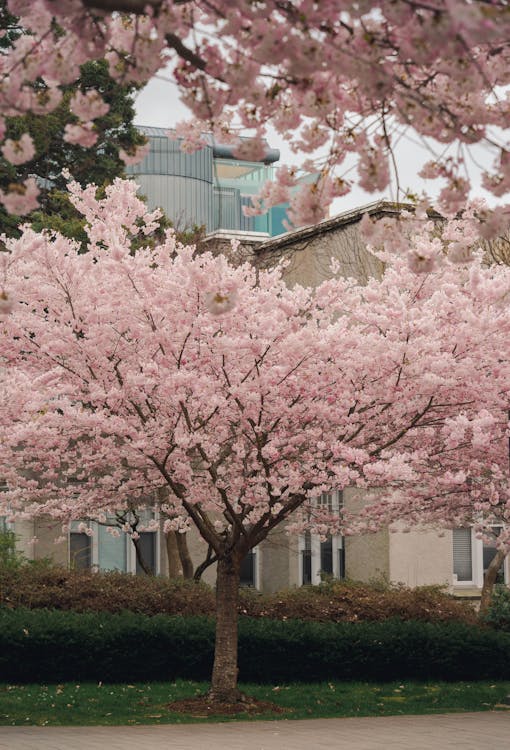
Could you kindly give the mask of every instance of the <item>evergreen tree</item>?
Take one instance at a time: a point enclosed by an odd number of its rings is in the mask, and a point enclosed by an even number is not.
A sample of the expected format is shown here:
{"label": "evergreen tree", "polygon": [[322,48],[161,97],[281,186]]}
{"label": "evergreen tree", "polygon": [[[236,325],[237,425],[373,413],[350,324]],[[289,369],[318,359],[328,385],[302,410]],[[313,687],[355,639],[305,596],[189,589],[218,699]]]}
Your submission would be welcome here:
{"label": "evergreen tree", "polygon": [[[70,203],[65,192],[66,181],[61,170],[68,169],[75,180],[83,186],[94,183],[100,187],[112,182],[114,178],[124,174],[124,163],[119,156],[119,149],[129,152],[146,141],[133,124],[134,114],[133,98],[137,87],[133,84],[121,84],[110,78],[106,60],[93,60],[82,65],[80,78],[65,88],[61,102],[51,113],[42,115],[30,113],[6,119],[6,138],[16,141],[26,132],[32,137],[36,153],[31,160],[17,165],[10,163],[0,154],[0,188],[6,190],[9,185],[22,182],[29,177],[36,175],[41,192],[39,199],[40,207],[21,220],[33,224],[37,230],[48,228],[57,230],[66,236],[82,242],[85,238],[82,218]],[[94,120],[94,130],[97,134],[97,141],[89,148],[63,140],[66,126],[76,124],[80,119],[71,111],[71,99],[77,91],[84,93],[96,90],[109,106],[108,112]],[[5,0],[0,0],[0,31],[5,32],[0,38],[0,54],[6,54],[15,39],[24,32],[13,15],[8,12]],[[17,236],[20,218],[9,214],[0,205],[0,230],[10,236]]]}

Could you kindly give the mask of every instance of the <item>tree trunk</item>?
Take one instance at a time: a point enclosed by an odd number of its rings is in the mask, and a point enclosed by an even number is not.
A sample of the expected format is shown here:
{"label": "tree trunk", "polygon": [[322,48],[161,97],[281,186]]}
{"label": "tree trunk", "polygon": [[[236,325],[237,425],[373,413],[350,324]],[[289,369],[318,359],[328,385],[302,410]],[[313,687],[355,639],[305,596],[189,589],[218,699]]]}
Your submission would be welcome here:
{"label": "tree trunk", "polygon": [[170,579],[183,578],[183,568],[181,562],[177,543],[176,534],[174,531],[170,531],[165,534],[167,558],[168,564],[168,574]]}
{"label": "tree trunk", "polygon": [[209,696],[213,702],[238,702],[241,695],[237,687],[238,670],[237,661],[238,637],[238,596],[240,572],[239,562],[230,557],[219,559],[217,569],[216,600],[216,632],[214,662],[211,688]]}
{"label": "tree trunk", "polygon": [[141,550],[140,543],[139,539],[132,538],[132,540],[135,548],[136,558],[140,566],[146,575],[153,576],[154,574],[150,567],[147,564],[144,558]]}
{"label": "tree trunk", "polygon": [[194,568],[187,543],[186,533],[174,532],[175,534],[178,552],[183,575],[184,579],[191,580],[194,574]]}
{"label": "tree trunk", "polygon": [[506,553],[498,549],[485,574],[481,596],[479,613],[481,617],[486,614],[491,604],[494,587],[498,573],[506,557]]}

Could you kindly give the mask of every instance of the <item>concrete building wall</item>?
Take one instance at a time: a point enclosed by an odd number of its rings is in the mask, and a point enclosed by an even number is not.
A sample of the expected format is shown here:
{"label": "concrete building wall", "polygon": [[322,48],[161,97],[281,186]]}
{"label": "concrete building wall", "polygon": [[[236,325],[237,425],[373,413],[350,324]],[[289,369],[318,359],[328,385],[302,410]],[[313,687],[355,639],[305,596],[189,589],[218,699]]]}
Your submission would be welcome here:
{"label": "concrete building wall", "polygon": [[366,211],[353,211],[325,221],[314,227],[307,227],[288,234],[266,240],[257,250],[257,263],[262,267],[269,267],[284,259],[287,264],[284,271],[285,278],[290,287],[296,284],[314,287],[332,276],[331,259],[335,260],[338,266],[338,275],[353,278],[363,283],[371,277],[379,277],[384,269],[384,264],[366,249],[366,244],[360,234],[360,221],[364,212],[376,217],[394,215],[398,212],[394,205],[389,203],[376,203],[366,207]]}
{"label": "concrete building wall", "polygon": [[353,580],[368,582],[373,581],[389,581],[391,577],[389,562],[389,549],[388,532],[384,530],[376,533],[349,537],[345,538],[345,566],[346,578]]}
{"label": "concrete building wall", "polygon": [[297,584],[298,578],[298,560],[296,539],[288,536],[283,528],[274,530],[264,542],[259,546],[258,555],[259,589],[268,592],[274,592]]}
{"label": "concrete building wall", "polygon": [[412,587],[438,584],[452,587],[452,572],[453,568],[452,539],[451,530],[441,533],[435,530],[414,527],[409,533],[398,532],[389,534],[389,550],[390,578],[392,582],[401,582]]}
{"label": "concrete building wall", "polygon": [[67,566],[69,562],[69,552],[67,539],[62,540],[62,530],[61,525],[50,520],[39,519],[34,526],[35,536],[36,540],[34,544],[34,559],[40,559],[46,557],[51,557],[56,564]]}
{"label": "concrete building wall", "polygon": [[[345,537],[345,572],[347,578],[367,582],[371,580],[390,580],[389,543],[389,535],[387,529],[379,532]],[[360,511],[366,503],[366,493],[362,490],[355,488],[346,488],[343,493],[343,500],[346,510],[356,513]]]}
{"label": "concrete building wall", "polygon": [[25,520],[23,521],[16,521],[12,528],[12,529],[16,535],[16,540],[17,548],[27,559],[32,560],[34,559],[35,549],[34,539],[35,535],[35,521],[31,520]]}
{"label": "concrete building wall", "polygon": [[285,278],[290,287],[296,284],[314,287],[332,276],[331,267],[331,260],[335,259],[339,265],[339,275],[345,277],[351,277],[365,283],[370,276],[379,276],[382,272],[383,264],[367,251],[359,235],[359,224],[346,226],[341,232],[332,232],[303,242],[293,247],[292,253],[284,256],[289,259],[289,264],[285,270]]}

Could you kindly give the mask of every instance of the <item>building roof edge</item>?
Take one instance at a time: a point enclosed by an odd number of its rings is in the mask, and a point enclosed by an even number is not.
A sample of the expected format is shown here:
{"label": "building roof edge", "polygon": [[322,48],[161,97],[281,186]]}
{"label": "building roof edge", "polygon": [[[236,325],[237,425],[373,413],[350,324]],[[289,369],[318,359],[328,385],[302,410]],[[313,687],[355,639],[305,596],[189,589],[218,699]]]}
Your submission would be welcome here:
{"label": "building roof edge", "polygon": [[334,217],[326,219],[314,225],[305,226],[269,239],[257,246],[257,253],[269,249],[276,249],[329,232],[339,227],[360,221],[364,214],[374,215],[379,214],[397,215],[404,210],[414,210],[414,206],[409,203],[400,203],[383,199],[340,213]]}

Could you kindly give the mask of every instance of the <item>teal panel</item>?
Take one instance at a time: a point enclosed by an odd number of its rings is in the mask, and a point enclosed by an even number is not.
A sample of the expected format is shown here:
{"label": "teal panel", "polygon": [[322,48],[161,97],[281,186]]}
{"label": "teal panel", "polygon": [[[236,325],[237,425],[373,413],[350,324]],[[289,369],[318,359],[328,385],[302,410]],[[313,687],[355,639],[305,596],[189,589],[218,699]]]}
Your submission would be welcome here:
{"label": "teal panel", "polygon": [[127,572],[127,546],[128,540],[125,534],[121,532],[120,537],[115,537],[110,534],[105,526],[99,526],[98,531],[98,565],[100,570],[117,570],[123,572]]}
{"label": "teal panel", "polygon": [[270,219],[269,224],[269,229],[268,229],[270,236],[276,236],[287,232],[289,230],[284,227],[283,221],[287,219],[287,211],[289,207],[288,203],[284,204],[280,204],[270,209],[269,214]]}

